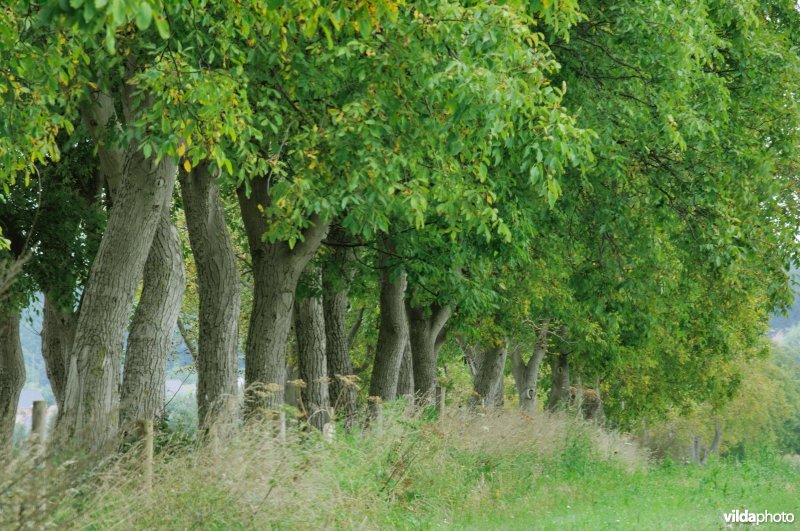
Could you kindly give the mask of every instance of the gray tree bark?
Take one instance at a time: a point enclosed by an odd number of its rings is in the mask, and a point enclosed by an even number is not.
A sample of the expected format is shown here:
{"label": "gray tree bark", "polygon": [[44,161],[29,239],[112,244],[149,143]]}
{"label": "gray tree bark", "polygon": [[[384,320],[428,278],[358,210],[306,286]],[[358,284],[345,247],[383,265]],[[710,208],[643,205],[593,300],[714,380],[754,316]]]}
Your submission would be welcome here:
{"label": "gray tree bark", "polygon": [[201,164],[190,173],[181,172],[180,179],[190,243],[196,266],[199,296],[199,331],[198,352],[195,360],[198,374],[197,398],[200,433],[206,433],[210,426],[220,421],[233,421],[236,417],[236,398],[238,394],[238,370],[239,322],[241,307],[240,279],[232,242],[225,219],[225,214],[215,176],[206,164]]}
{"label": "gray tree bark", "polygon": [[303,241],[298,241],[292,249],[285,241],[271,243],[264,238],[269,228],[269,219],[261,212],[271,204],[267,180],[260,177],[251,183],[252,192],[248,198],[243,187],[238,192],[240,207],[252,258],[254,281],[253,305],[245,352],[245,412],[248,417],[257,416],[265,410],[280,405],[283,401],[287,341],[291,326],[295,292],[300,275],[310,259],[314,256],[327,232],[329,223],[315,215],[310,218],[311,225],[304,231]]}
{"label": "gray tree bark", "polygon": [[536,405],[536,397],[541,364],[548,350],[549,340],[548,342],[549,325],[546,321],[538,332],[533,354],[527,363],[523,360],[518,348],[512,352],[512,373],[517,389],[520,409],[528,413],[534,413]]}
{"label": "gray tree bark", "polygon": [[401,363],[397,391],[397,397],[409,397],[413,400],[415,393],[413,363],[410,340],[406,342]]}
{"label": "gray tree bark", "polygon": [[163,415],[166,367],[185,290],[185,276],[180,238],[177,229],[170,218],[168,204],[162,211],[160,221],[144,267],[142,293],[133,318],[127,343],[120,406],[122,432],[133,433],[138,420],[153,420]]}
{"label": "gray tree bark", "polygon": [[55,397],[59,416],[62,414],[67,381],[67,363],[73,344],[77,322],[77,314],[68,309],[62,309],[45,293],[42,331],[41,335],[42,341],[42,352],[49,381]]}
{"label": "gray tree bark", "polygon": [[0,455],[10,448],[12,443],[17,409],[21,391],[25,383],[26,375],[23,354],[20,339],[20,311],[12,311],[8,312],[4,310],[0,317]]}
{"label": "gray tree bark", "polygon": [[[378,263],[381,269],[380,280],[380,305],[379,332],[376,348],[375,358],[369,392],[370,396],[377,396],[384,400],[395,400],[397,393],[400,367],[406,343],[409,339],[408,332],[408,321],[405,313],[404,296],[407,282],[405,272],[401,272],[393,278],[389,269],[389,254],[380,251]],[[384,248],[391,253],[394,249],[387,237],[384,241]]]}
{"label": "gray tree bark", "polygon": [[[98,152],[100,159],[123,161],[115,166],[122,169],[121,181],[98,252],[85,287],[72,350],[68,364],[68,372],[63,414],[59,423],[58,437],[84,446],[91,452],[111,451],[117,443],[119,418],[119,389],[123,340],[135,293],[164,208],[171,198],[177,167],[175,159],[165,158],[158,163],[145,157],[138,145],[132,144],[122,152],[101,145]],[[94,131],[102,130],[113,116],[113,103],[108,99],[99,99],[89,118],[89,127]]]}
{"label": "gray tree bark", "polygon": [[552,353],[549,357],[551,369],[551,388],[548,397],[548,402],[547,407],[549,411],[554,411],[560,407],[564,406],[568,403],[570,396],[570,379],[569,370],[568,353],[564,348],[561,351]]}
{"label": "gray tree bark", "polygon": [[504,340],[498,344],[488,348],[482,348],[478,346],[469,346],[460,337],[458,341],[464,353],[472,375],[474,396],[470,399],[470,407],[476,407],[482,404],[489,408],[501,408],[504,404],[504,372],[508,349],[508,341]]}
{"label": "gray tree bark", "polygon": [[[330,420],[330,407],[326,352],[326,338],[323,306],[318,297],[308,296],[295,301],[294,321],[298,350],[298,366],[300,377],[305,383],[301,393],[304,408],[308,422],[319,430]],[[321,281],[318,268],[313,274],[315,282]]]}
{"label": "gray tree bark", "polygon": [[[330,260],[323,269],[323,307],[326,342],[326,352],[328,375],[331,380],[329,388],[330,399],[335,409],[344,422],[345,429],[350,430],[356,422],[358,396],[352,363],[349,353],[350,339],[346,324],[349,290],[353,275],[353,250],[346,247],[334,247]],[[339,231],[331,237],[338,237],[337,240],[343,241]]]}
{"label": "gray tree bark", "polygon": [[436,384],[438,356],[437,340],[446,323],[452,314],[450,305],[442,306],[435,304],[428,308],[406,304],[410,342],[413,364],[415,396],[423,403],[433,403]]}

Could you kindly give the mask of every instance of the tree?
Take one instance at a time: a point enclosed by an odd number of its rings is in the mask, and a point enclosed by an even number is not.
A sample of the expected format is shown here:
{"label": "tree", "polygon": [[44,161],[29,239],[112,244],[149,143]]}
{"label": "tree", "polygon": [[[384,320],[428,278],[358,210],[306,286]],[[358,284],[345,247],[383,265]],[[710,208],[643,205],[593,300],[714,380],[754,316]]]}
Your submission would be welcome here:
{"label": "tree", "polygon": [[[699,4],[658,6],[637,2],[616,2],[611,6],[589,3],[582,6],[586,19],[570,31],[570,40],[552,44],[563,66],[559,74],[569,88],[564,103],[581,112],[580,124],[596,132],[596,160],[581,194],[561,196],[566,221],[593,236],[578,245],[571,288],[583,318],[566,320],[574,346],[570,367],[585,375],[599,374],[616,382],[609,390],[615,414],[663,408],[665,403],[728,393],[737,380],[726,367],[733,357],[752,355],[770,309],[786,303],[787,287],[785,266],[796,253],[792,240],[794,173],[796,162],[788,146],[796,142],[796,106],[791,82],[783,74],[797,67],[797,56],[791,52],[791,25],[798,13],[769,2],[750,6],[745,16],[732,4],[687,16],[687,10],[703,9]],[[776,61],[776,48],[787,62]],[[743,323],[736,329],[729,328],[731,322]]]}
{"label": "tree", "polygon": [[328,373],[326,325],[321,297],[321,270],[318,265],[312,264],[306,274],[305,282],[300,286],[303,292],[296,298],[294,312],[294,323],[297,340],[297,353],[299,374],[304,383],[302,390],[302,401],[306,416],[310,424],[321,430],[331,418],[329,384],[331,378]]}
{"label": "tree", "polygon": [[135,311],[128,336],[121,392],[120,419],[122,430],[131,429],[136,421],[144,419],[154,419],[162,416],[164,407],[164,387],[167,359],[171,350],[177,321],[185,288],[185,277],[180,239],[177,230],[170,217],[168,205],[165,205],[144,267],[142,294]]}
{"label": "tree", "polygon": [[239,319],[241,308],[240,282],[231,238],[227,227],[219,189],[215,179],[215,173],[206,162],[187,172],[181,172],[180,179],[183,202],[191,246],[197,270],[199,297],[199,340],[196,361],[198,376],[198,388],[197,393],[199,428],[203,433],[216,422],[225,422],[236,417],[234,397],[238,390]]}
{"label": "tree", "polygon": [[[99,155],[109,179],[120,178],[119,192],[109,215],[109,219],[86,285],[68,366],[64,411],[59,423],[62,436],[87,442],[92,451],[108,451],[115,446],[119,420],[119,380],[121,371],[123,338],[135,292],[164,209],[171,197],[177,171],[176,160],[167,158],[159,162],[147,157],[135,141],[123,150],[100,149]],[[112,98],[102,97],[93,104],[88,126],[97,133],[114,124],[113,102]],[[110,174],[110,167],[116,167],[122,173]]]}
{"label": "tree", "polygon": [[397,390],[401,366],[406,348],[409,343],[409,329],[405,310],[404,299],[407,282],[405,272],[392,266],[396,261],[392,258],[394,247],[391,236],[387,236],[379,251],[378,266],[380,270],[380,312],[379,331],[375,351],[375,359],[370,384],[369,394],[373,397],[379,397],[383,400],[394,400],[397,396]]}
{"label": "tree", "polygon": [[327,240],[332,246],[328,255],[322,266],[322,299],[325,329],[326,358],[330,400],[334,408],[344,420],[345,429],[352,429],[356,420],[358,395],[350,350],[357,327],[352,332],[347,329],[347,317],[350,287],[355,273],[354,266],[355,254],[353,248],[349,246],[350,240],[341,228],[334,224],[329,232]]}
{"label": "tree", "polygon": [[32,300],[36,291],[42,291],[45,299],[42,338],[42,349],[48,374],[58,406],[62,406],[66,384],[66,359],[72,344],[75,319],[74,307],[78,301],[78,287],[88,274],[89,264],[96,251],[105,216],[97,202],[96,161],[91,152],[91,145],[79,131],[72,139],[63,134],[58,138],[63,156],[59,161],[43,168],[33,186],[14,186],[0,204],[0,225],[12,243],[8,251],[1,251],[4,264],[11,263],[17,272],[8,284],[8,292],[3,295],[5,346],[7,402],[12,420],[3,426],[4,437],[11,433],[18,397],[14,398],[12,389],[17,385],[21,388],[25,381],[24,367],[20,363],[22,352],[19,342],[20,311]]}

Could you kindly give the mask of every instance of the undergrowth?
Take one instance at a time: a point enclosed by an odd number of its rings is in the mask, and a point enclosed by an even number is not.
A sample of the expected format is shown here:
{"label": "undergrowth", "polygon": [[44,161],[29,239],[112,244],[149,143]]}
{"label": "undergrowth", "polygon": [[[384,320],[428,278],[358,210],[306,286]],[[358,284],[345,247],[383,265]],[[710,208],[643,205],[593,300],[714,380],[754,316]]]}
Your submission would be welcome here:
{"label": "undergrowth", "polygon": [[272,425],[250,425],[224,444],[198,445],[184,438],[160,441],[152,493],[144,489],[135,450],[97,467],[78,457],[46,456],[34,459],[23,451],[0,469],[0,528],[183,529],[455,528],[585,529],[721,527],[721,512],[734,509],[797,511],[798,465],[774,456],[748,462],[714,461],[705,467],[649,463],[644,452],[624,437],[567,416],[542,414],[531,417],[514,412],[478,414],[454,409],[438,420],[397,405],[388,406],[383,426],[350,433],[338,432],[333,442],[325,441],[316,431],[291,430],[285,444],[275,439]]}

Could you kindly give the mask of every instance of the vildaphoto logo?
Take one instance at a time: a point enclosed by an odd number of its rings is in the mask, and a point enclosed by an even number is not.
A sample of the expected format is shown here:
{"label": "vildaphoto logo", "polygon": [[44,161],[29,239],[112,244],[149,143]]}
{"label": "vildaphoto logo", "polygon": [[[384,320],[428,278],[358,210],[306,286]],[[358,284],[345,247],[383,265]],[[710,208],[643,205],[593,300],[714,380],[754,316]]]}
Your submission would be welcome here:
{"label": "vildaphoto logo", "polygon": [[765,523],[793,523],[795,519],[794,514],[785,512],[777,513],[770,513],[766,511],[757,513],[746,510],[741,511],[737,509],[722,515],[725,522],[730,524],[737,523],[746,523],[758,525]]}

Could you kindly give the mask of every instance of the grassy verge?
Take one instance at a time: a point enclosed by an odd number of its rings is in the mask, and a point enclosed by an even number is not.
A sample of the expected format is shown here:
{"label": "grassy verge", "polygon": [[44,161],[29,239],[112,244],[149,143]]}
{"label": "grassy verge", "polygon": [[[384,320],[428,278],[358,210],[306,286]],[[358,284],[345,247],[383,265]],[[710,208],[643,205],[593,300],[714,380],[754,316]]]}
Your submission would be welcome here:
{"label": "grassy verge", "polygon": [[513,413],[480,416],[454,411],[438,421],[407,415],[398,410],[387,414],[383,431],[338,435],[332,444],[322,440],[316,433],[295,432],[285,445],[271,438],[269,426],[252,427],[218,448],[165,448],[156,460],[156,482],[151,494],[143,492],[133,453],[95,473],[75,473],[76,461],[43,464],[34,470],[7,468],[0,479],[0,527],[29,524],[86,529],[253,529],[388,528],[411,529],[446,528],[483,529],[722,529],[722,513],[736,508],[772,512],[791,511],[800,516],[800,467],[770,455],[744,463],[718,461],[703,467],[648,463],[642,452],[625,438],[564,416],[543,415],[532,418]]}
{"label": "grassy verge", "polygon": [[[717,462],[704,467],[687,466],[657,467],[631,473],[612,466],[595,463],[585,475],[563,474],[545,475],[531,491],[515,497],[511,496],[485,512],[472,511],[457,518],[453,524],[460,528],[550,529],[720,529],[725,527],[722,514],[737,508],[758,512],[792,512],[800,518],[799,472],[797,467],[777,460],[756,464]],[[776,528],[787,527],[763,525],[759,528]]]}

